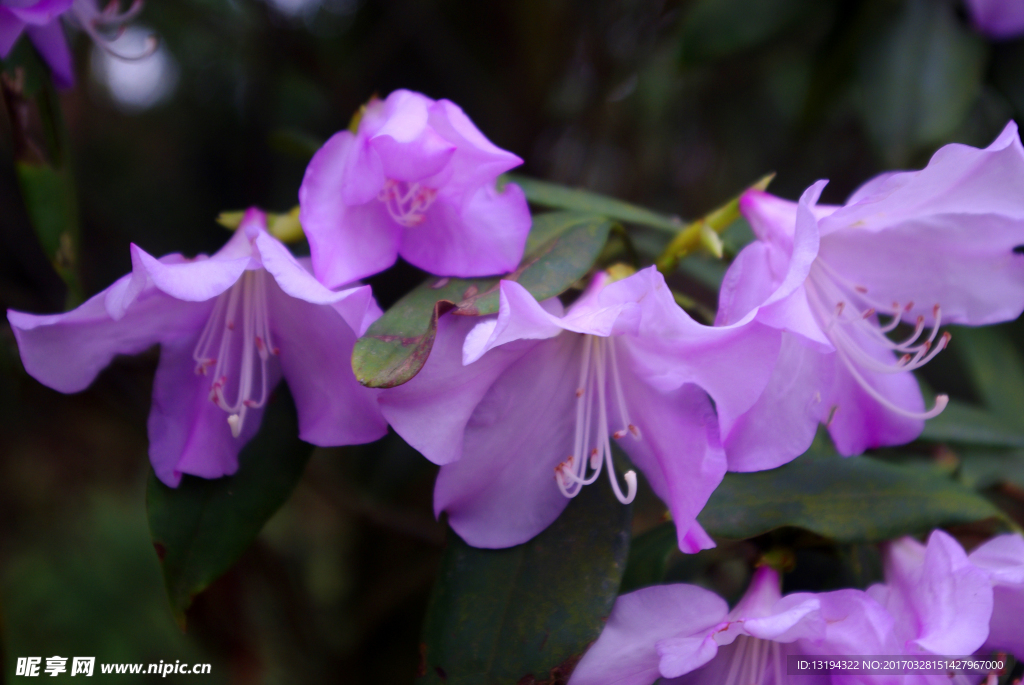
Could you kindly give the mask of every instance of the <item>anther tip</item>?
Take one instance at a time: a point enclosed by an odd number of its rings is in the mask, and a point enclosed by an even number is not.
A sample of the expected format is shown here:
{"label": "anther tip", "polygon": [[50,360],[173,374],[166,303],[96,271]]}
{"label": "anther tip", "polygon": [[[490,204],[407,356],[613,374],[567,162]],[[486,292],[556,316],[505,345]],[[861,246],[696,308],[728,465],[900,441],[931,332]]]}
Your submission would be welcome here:
{"label": "anther tip", "polygon": [[232,434],[233,438],[238,438],[240,434],[242,425],[240,418],[238,414],[232,414],[227,417],[227,421],[230,427]]}
{"label": "anther tip", "polygon": [[627,492],[625,497],[622,501],[623,504],[630,504],[635,498],[637,491],[637,477],[635,471],[629,470],[623,476],[627,486]]}

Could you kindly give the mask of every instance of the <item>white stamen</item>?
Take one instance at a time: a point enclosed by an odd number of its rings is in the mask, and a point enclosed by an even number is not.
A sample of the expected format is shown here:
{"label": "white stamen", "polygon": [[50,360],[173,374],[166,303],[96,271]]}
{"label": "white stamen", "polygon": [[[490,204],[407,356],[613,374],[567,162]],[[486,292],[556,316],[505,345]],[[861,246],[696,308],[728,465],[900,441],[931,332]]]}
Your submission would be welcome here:
{"label": "white stamen", "polygon": [[210,400],[228,414],[227,421],[235,438],[241,434],[248,408],[259,408],[265,403],[269,393],[269,356],[278,354],[278,349],[274,347],[269,325],[266,273],[261,269],[246,271],[230,289],[219,296],[194,349],[193,358],[196,362],[195,372],[199,375],[212,375]]}
{"label": "white stamen", "polygon": [[[623,475],[626,485],[626,493],[622,492],[613,465],[608,417],[607,388],[610,379],[614,389],[622,418],[628,427],[613,433],[618,438],[629,432],[640,440],[639,430],[629,421],[615,354],[614,339],[604,339],[588,335],[583,338],[579,381],[576,391],[576,419],[573,454],[555,468],[555,481],[564,497],[575,497],[584,486],[595,482],[605,466],[614,494],[624,505],[632,502],[637,492],[637,478],[635,472],[629,471]],[[606,368],[611,363],[611,379],[607,378]]]}
{"label": "white stamen", "polygon": [[404,226],[410,228],[421,225],[425,220],[425,213],[435,200],[438,190],[421,185],[417,182],[410,183],[387,179],[384,186],[378,194],[378,200],[384,203],[390,215],[395,221]]}
{"label": "white stamen", "polygon": [[[859,385],[873,398],[889,410],[907,418],[926,419],[939,415],[948,402],[948,396],[939,395],[932,410],[924,412],[912,412],[895,405],[870,384],[861,371],[883,374],[890,374],[916,370],[929,362],[946,347],[951,337],[948,331],[937,338],[942,319],[940,304],[932,308],[933,318],[929,335],[922,340],[925,329],[925,316],[917,316],[913,333],[903,340],[894,342],[887,337],[914,307],[913,301],[902,305],[895,301],[889,307],[869,298],[867,289],[848,280],[820,257],[814,263],[806,283],[807,298],[811,309],[823,330],[835,346],[837,355]],[[885,361],[875,357],[865,345],[878,346],[900,354],[895,362]],[[878,312],[887,312],[891,319],[882,325],[878,319]]]}
{"label": "white stamen", "polygon": [[[113,0],[101,11],[97,11],[93,3],[76,0],[73,6],[73,12],[82,28],[98,46],[109,54],[126,61],[136,61],[151,56],[158,48],[158,41],[155,35],[147,36],[141,51],[131,53],[123,52],[115,48],[114,43],[125,33],[125,24],[141,12],[143,5],[143,0],[134,0],[127,11],[121,12],[119,0]],[[112,36],[105,35],[99,30],[114,26],[114,32]]]}
{"label": "white stamen", "polygon": [[735,647],[730,659],[729,669],[723,685],[763,685],[770,669],[773,676],[773,685],[783,685],[788,681],[783,678],[781,647],[778,642],[756,638],[746,635],[739,635],[735,641]]}

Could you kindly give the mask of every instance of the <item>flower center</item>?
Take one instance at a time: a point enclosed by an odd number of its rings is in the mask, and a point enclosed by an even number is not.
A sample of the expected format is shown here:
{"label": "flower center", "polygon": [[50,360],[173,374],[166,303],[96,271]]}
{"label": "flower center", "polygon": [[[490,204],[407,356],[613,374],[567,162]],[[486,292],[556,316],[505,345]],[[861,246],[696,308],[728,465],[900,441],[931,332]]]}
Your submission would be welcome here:
{"label": "flower center", "polygon": [[623,427],[611,434],[618,440],[628,433],[635,439],[642,438],[639,429],[630,421],[621,382],[615,350],[615,339],[585,335],[584,339],[579,382],[577,391],[575,434],[573,454],[555,468],[555,480],[562,494],[570,498],[575,497],[583,488],[597,480],[605,464],[614,494],[624,505],[632,502],[636,495],[637,481],[635,472],[631,470],[624,474],[628,493],[623,494],[615,474],[609,437],[608,405],[606,392],[610,367],[611,385],[615,394]]}
{"label": "flower center", "polygon": [[729,667],[724,685],[762,685],[771,667],[773,675],[772,685],[781,685],[789,679],[783,679],[783,669],[779,643],[742,635],[735,639],[735,648],[730,659]]}
{"label": "flower center", "polygon": [[279,350],[273,346],[269,324],[265,269],[247,270],[231,288],[220,295],[194,349],[195,370],[197,374],[212,377],[210,400],[228,414],[227,421],[235,438],[241,434],[247,409],[259,407],[265,403],[269,390],[269,376],[268,363],[270,356],[278,354]]}
{"label": "flower center", "polygon": [[379,193],[377,199],[385,204],[390,215],[396,222],[408,228],[419,226],[425,219],[425,213],[437,197],[437,189],[422,186],[417,182],[405,182],[388,179]]}
{"label": "flower center", "polygon": [[[859,385],[874,399],[891,411],[906,417],[917,419],[930,419],[940,414],[948,402],[948,395],[938,395],[933,409],[921,413],[908,411],[895,405],[871,385],[863,376],[860,369],[886,374],[912,371],[925,365],[946,347],[952,335],[946,331],[936,339],[941,321],[941,307],[936,303],[933,308],[933,323],[929,333],[925,336],[925,317],[918,315],[913,332],[903,341],[892,341],[888,336],[899,324],[902,316],[913,309],[914,302],[893,302],[888,306],[872,299],[866,287],[851,283],[819,257],[812,266],[807,283],[808,302],[821,328],[835,346],[838,357]],[[899,356],[895,362],[882,361],[871,354],[865,345],[877,346],[894,351]],[[881,324],[879,314],[891,317],[887,323]]]}

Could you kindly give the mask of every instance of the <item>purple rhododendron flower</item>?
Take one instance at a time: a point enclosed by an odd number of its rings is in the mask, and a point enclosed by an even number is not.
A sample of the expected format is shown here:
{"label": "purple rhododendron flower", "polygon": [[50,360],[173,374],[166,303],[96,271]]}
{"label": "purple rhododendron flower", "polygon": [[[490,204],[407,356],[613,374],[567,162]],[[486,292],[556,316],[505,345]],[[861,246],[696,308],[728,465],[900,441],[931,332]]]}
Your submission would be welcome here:
{"label": "purple rhododendron flower", "polygon": [[[815,205],[825,181],[814,184],[796,204],[756,190],[745,193],[739,204],[759,239],[740,252],[723,281],[717,324],[728,324],[749,317],[777,329],[783,342],[771,382],[754,408],[733,424],[723,423],[723,438],[732,468],[743,471],[774,467],[802,453],[811,444],[818,422],[825,422],[840,453],[851,456],[871,447],[905,443],[919,436],[925,420],[941,411],[947,399],[939,396],[935,408],[927,412],[912,370],[926,363],[948,343],[949,335],[936,336],[940,323],[979,325],[1012,320],[1024,310],[1024,256],[1014,252],[1024,241],[1024,152],[1013,122],[986,150],[953,143],[941,148],[922,171],[888,173],[865,184],[841,207]],[[915,327],[912,333],[899,343],[888,337],[901,321]]]}
{"label": "purple rhododendron flower", "polygon": [[764,565],[757,569],[746,594],[731,612],[723,599],[703,588],[682,584],[653,586],[620,596],[598,640],[591,646],[572,674],[570,685],[649,685],[660,677],[665,685],[734,685],[804,683],[812,685],[865,683],[892,684],[903,682],[896,676],[804,675],[786,676],[788,655],[856,655],[889,654],[894,647],[892,618],[867,594],[853,589],[817,594],[799,592],[782,597],[777,571]]}
{"label": "purple rhododendron flower", "polygon": [[979,31],[993,38],[1011,38],[1024,33],[1024,0],[966,0],[966,4],[973,23]]}
{"label": "purple rhododendron flower", "polygon": [[217,254],[188,259],[176,254],[157,259],[132,244],[133,271],[70,313],[41,316],[11,311],[7,312],[27,373],[49,387],[68,394],[85,389],[116,354],[136,354],[159,342],[161,349],[148,425],[151,464],[160,480],[175,487],[184,473],[213,478],[236,472],[238,452],[257,431],[267,397],[283,375],[296,402],[301,439],[323,446],[369,442],[383,436],[387,429],[376,403],[377,391],[360,386],[351,370],[350,357],[356,338],[381,314],[367,285],[336,292],[328,291],[279,241],[267,233],[264,214],[250,209],[235,234]]}
{"label": "purple rhododendron flower", "polygon": [[1009,652],[1019,659],[1024,659],[1024,630],[1022,624],[1024,613],[1024,538],[1019,534],[1008,534],[994,538],[975,549],[968,557],[970,562],[987,573],[993,588],[993,611],[989,626],[989,634],[983,650]]}
{"label": "purple rhododendron flower", "polygon": [[613,470],[610,437],[622,440],[622,446],[672,512],[682,550],[691,553],[714,544],[695,519],[726,471],[715,412],[706,393],[714,398],[719,416],[741,413],[758,397],[778,350],[775,332],[755,323],[729,329],[701,326],[679,308],[660,274],[652,267],[613,283],[605,271],[598,274],[586,292],[564,314],[557,298],[539,304],[525,288],[511,280],[500,282],[500,312],[483,320],[450,316],[440,319],[433,351],[420,373],[407,383],[380,395],[383,413],[395,430],[429,459],[442,465],[435,488],[435,512],[447,511],[449,524],[470,544],[480,547],[505,547],[527,541],[550,524],[584,485],[594,482],[605,468],[617,498],[628,503],[635,493],[635,474],[627,472],[625,492]]}
{"label": "purple rhododendron flower", "polygon": [[531,221],[525,198],[519,187],[509,183],[500,193],[494,185],[498,175],[522,163],[520,158],[495,146],[480,132],[458,106],[447,100],[434,100],[407,90],[396,90],[384,100],[373,100],[366,106],[355,134],[345,130],[334,135],[312,158],[300,189],[301,222],[310,242],[314,270],[318,278],[331,288],[385,270],[400,256],[417,267],[441,276],[483,276],[513,271],[521,260]]}
{"label": "purple rhododendron flower", "polygon": [[[874,585],[866,591],[894,617],[896,639],[901,653],[912,655],[969,655],[978,650],[986,640],[993,609],[993,593],[988,574],[971,563],[960,544],[942,530],[932,531],[926,546],[908,536],[887,544],[884,555],[885,584]],[[907,676],[907,682],[931,682],[927,676]],[[950,681],[942,675],[943,682]]]}
{"label": "purple rhododendron flower", "polygon": [[121,26],[141,11],[142,1],[136,0],[126,12],[120,12],[116,1],[100,11],[96,0],[0,0],[0,58],[6,58],[21,34],[25,32],[50,69],[55,84],[63,88],[73,87],[75,81],[71,54],[60,21],[60,16],[70,12],[82,29],[102,48],[122,59],[138,59],[151,53],[156,47],[155,39],[151,39],[142,54],[128,55],[117,52],[111,45],[112,41],[104,36],[100,30],[109,26]]}

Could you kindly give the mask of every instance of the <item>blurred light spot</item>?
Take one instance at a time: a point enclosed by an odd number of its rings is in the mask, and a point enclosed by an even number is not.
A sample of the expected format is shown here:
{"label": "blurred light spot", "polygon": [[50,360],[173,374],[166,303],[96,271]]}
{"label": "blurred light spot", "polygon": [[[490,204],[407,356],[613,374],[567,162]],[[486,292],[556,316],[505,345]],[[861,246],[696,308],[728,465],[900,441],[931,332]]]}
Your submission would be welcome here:
{"label": "blurred light spot", "polygon": [[321,4],[321,0],[264,0],[271,6],[284,15],[292,17],[303,16],[308,16],[314,13],[318,9]]}
{"label": "blurred light spot", "polygon": [[[114,102],[120,109],[131,112],[142,111],[160,103],[169,97],[177,84],[179,67],[164,44],[160,43],[152,54],[137,60],[128,60],[115,56],[98,45],[93,46],[91,58],[92,71],[96,81],[103,85]],[[123,54],[140,54],[144,52],[152,33],[148,28],[133,25],[109,45],[116,51]]]}

